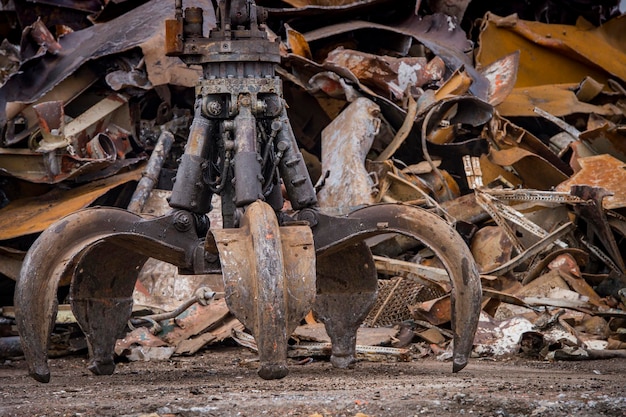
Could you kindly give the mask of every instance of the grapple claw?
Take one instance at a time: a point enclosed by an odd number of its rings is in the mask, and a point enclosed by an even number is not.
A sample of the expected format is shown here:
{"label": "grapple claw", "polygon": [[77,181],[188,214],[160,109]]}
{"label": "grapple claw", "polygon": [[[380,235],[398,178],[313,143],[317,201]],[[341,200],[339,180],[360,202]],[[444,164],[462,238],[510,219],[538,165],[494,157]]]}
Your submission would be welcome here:
{"label": "grapple claw", "polygon": [[139,271],[149,256],[166,261],[183,268],[192,269],[195,250],[199,241],[194,231],[185,234],[175,230],[174,223],[169,216],[149,221],[127,211],[113,208],[92,208],[76,212],[58,221],[43,232],[30,248],[25,258],[15,292],[16,321],[30,375],[39,382],[48,382],[50,378],[48,359],[49,338],[55,321],[58,307],[57,287],[71,283],[70,304],[80,326],[86,336],[92,362],[89,369],[98,374],[110,374],[114,371],[113,354],[114,344],[130,315],[132,306],[132,293]]}
{"label": "grapple claw", "polygon": [[[382,204],[367,207],[353,211],[345,218],[326,216],[311,210],[304,210],[298,215],[314,224],[313,230],[318,258],[318,272],[324,266],[322,258],[340,253],[369,237],[380,234],[396,233],[416,239],[431,249],[443,264],[451,280],[452,324],[454,335],[453,372],[458,372],[466,366],[473,346],[474,335],[478,324],[482,298],[480,277],[471,252],[459,234],[439,216],[418,207],[398,204]],[[361,280],[368,276],[363,270],[350,272],[349,270],[328,268],[323,274],[326,282],[342,282],[344,286],[327,286],[325,290],[320,290],[320,274],[318,274],[318,298],[315,303],[318,314],[322,316],[335,351],[335,344],[341,347],[332,364],[342,367],[351,361],[349,351],[354,351],[356,342],[356,328],[349,324],[357,317],[362,321],[372,305],[363,313],[364,307],[357,302],[347,302],[345,296],[349,294],[363,294]],[[340,298],[344,302],[326,306],[320,302],[320,291],[327,298]]]}
{"label": "grapple claw", "polygon": [[258,375],[265,379],[277,379],[285,377],[289,371],[286,364],[288,338],[311,308],[315,294],[315,254],[311,229],[304,225],[280,227],[273,209],[264,202],[256,201],[247,208],[239,228],[233,229],[217,229],[212,232],[219,251],[225,285],[227,303],[231,311],[252,333],[256,339],[261,365]]}
{"label": "grapple claw", "polygon": [[367,245],[361,241],[343,248],[339,251],[320,255],[317,260],[317,293],[314,306],[317,316],[324,324],[327,332],[332,341],[331,354],[331,363],[338,368],[346,368],[356,361],[356,336],[357,330],[375,303],[377,294],[377,273],[371,253]]}

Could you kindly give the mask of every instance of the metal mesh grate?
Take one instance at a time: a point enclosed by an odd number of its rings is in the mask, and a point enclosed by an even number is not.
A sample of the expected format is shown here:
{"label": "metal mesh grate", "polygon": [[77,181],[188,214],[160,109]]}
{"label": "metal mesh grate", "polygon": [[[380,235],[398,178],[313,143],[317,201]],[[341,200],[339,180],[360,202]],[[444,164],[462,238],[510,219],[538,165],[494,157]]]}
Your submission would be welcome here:
{"label": "metal mesh grate", "polygon": [[369,327],[377,327],[393,325],[412,318],[408,307],[417,303],[433,299],[444,295],[444,291],[433,287],[427,287],[409,278],[399,277],[395,277],[387,280],[378,279],[378,293],[377,300],[373,308],[365,319],[364,324]]}

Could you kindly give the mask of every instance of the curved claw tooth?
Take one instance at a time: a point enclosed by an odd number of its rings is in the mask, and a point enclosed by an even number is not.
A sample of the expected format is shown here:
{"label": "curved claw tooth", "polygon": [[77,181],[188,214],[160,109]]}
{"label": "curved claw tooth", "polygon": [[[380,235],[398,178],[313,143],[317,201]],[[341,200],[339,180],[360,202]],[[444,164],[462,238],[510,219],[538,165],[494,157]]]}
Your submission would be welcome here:
{"label": "curved claw tooth", "polygon": [[317,214],[317,225],[314,234],[318,258],[326,252],[335,253],[343,248],[377,234],[396,233],[414,238],[429,247],[443,263],[452,283],[451,302],[453,307],[452,318],[452,325],[454,336],[454,357],[453,372],[458,372],[466,366],[473,347],[473,343],[481,309],[482,293],[480,276],[472,254],[460,235],[450,225],[437,215],[417,207],[398,204],[379,204],[352,211],[342,225],[342,219]]}
{"label": "curved claw tooth", "polygon": [[457,355],[460,357],[456,357],[456,354],[453,360],[453,368],[451,372],[456,373],[460,371],[465,368],[468,363],[468,358],[463,355]]}
{"label": "curved claw tooth", "polygon": [[29,372],[29,375],[37,381],[43,383],[47,383],[51,380],[50,379],[51,376],[49,371],[45,372]]}
{"label": "curved claw tooth", "polygon": [[[24,260],[15,292],[16,321],[30,375],[39,382],[47,382],[51,379],[48,364],[48,355],[49,339],[57,315],[57,290],[60,284],[66,285],[71,282],[75,288],[74,275],[80,264],[81,257],[99,242],[122,235],[119,240],[127,240],[126,247],[135,242],[135,247],[143,249],[142,245],[136,243],[151,240],[152,245],[144,245],[149,249],[163,246],[163,253],[179,255],[186,249],[166,245],[158,239],[136,232],[137,226],[142,224],[143,220],[140,216],[121,209],[109,208],[92,208],[76,212],[56,222],[43,232],[30,248]],[[123,251],[119,258],[133,263],[129,268],[135,267],[142,261],[140,257],[124,257]],[[88,281],[85,288],[87,296],[83,298],[88,304],[90,291],[98,291],[98,285],[91,285]],[[108,366],[97,365],[95,369],[102,373],[108,373]],[[80,300],[72,299],[72,311]],[[197,244],[195,239],[190,243]]]}
{"label": "curved claw tooth", "polygon": [[99,361],[92,361],[88,366],[89,371],[96,375],[112,375],[115,370],[115,363],[112,361],[103,362]]}
{"label": "curved claw tooth", "polygon": [[334,367],[341,369],[346,369],[350,367],[356,362],[354,355],[344,356],[340,356],[332,354],[330,360],[331,362]]}
{"label": "curved claw tooth", "polygon": [[262,378],[268,380],[280,379],[285,377],[289,374],[289,370],[286,364],[266,364],[268,363],[262,365],[257,374]]}

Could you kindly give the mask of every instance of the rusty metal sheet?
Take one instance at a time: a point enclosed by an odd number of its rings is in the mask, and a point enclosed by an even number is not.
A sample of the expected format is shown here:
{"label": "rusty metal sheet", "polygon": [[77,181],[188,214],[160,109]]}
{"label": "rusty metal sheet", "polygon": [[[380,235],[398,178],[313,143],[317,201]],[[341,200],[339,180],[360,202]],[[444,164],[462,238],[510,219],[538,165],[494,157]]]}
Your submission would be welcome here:
{"label": "rusty metal sheet", "polygon": [[[104,133],[109,124],[113,122],[124,129],[131,131],[132,127],[132,121],[130,115],[127,98],[120,94],[111,94],[92,106],[88,108],[65,126],[63,133],[81,156],[85,157],[98,158],[98,154],[90,152],[89,147],[89,141],[93,140],[99,133]],[[117,153],[115,149],[111,149],[111,153],[116,157]]]}
{"label": "rusty metal sheet", "polygon": [[[392,340],[398,333],[397,329],[389,327],[382,327],[370,328],[360,327],[357,331],[357,345],[374,346],[386,346],[390,345]],[[331,341],[322,323],[317,322],[313,324],[307,324],[298,326],[292,336],[299,341],[309,342],[308,341],[320,343],[330,343]]]}
{"label": "rusty metal sheet", "polygon": [[25,252],[13,248],[5,247],[0,246],[0,274],[1,274],[15,281],[18,279],[19,273],[21,268],[22,262],[25,256]]}
{"label": "rusty metal sheet", "polygon": [[613,209],[626,207],[626,163],[617,159],[610,155],[605,154],[578,159],[581,170],[568,179],[564,181],[556,186],[556,191],[569,192],[572,185],[585,185],[605,188],[614,195],[605,197],[602,201],[602,206],[606,209]]}
{"label": "rusty metal sheet", "polygon": [[86,158],[68,154],[60,154],[53,155],[60,169],[58,173],[52,174],[48,167],[49,159],[47,160],[42,153],[31,151],[27,149],[11,148],[0,148],[0,173],[34,183],[41,183],[54,184],[81,176],[94,174],[99,176],[110,175],[108,169],[119,170],[125,166],[135,164],[139,159],[135,159],[116,162],[109,158],[96,159]]}
{"label": "rusty metal sheet", "polygon": [[95,181],[68,191],[64,191],[57,188],[41,196],[15,200],[0,210],[0,240],[4,240],[35,233],[42,231],[61,217],[86,207],[102,195],[113,188],[130,181],[136,181],[141,178],[143,165],[127,172],[101,180]]}
{"label": "rusty metal sheet", "polygon": [[567,177],[573,173],[572,168],[563,161],[538,138],[530,132],[515,124],[501,115],[498,110],[489,123],[488,138],[497,145],[497,149],[505,150],[518,147],[534,154],[548,162],[558,171],[562,173],[561,175]]}
{"label": "rusty metal sheet", "polygon": [[[294,76],[288,73],[286,75],[312,94],[317,95],[323,93],[334,99],[346,100],[351,102],[364,95],[380,106],[381,113],[391,126],[398,129],[404,123],[407,117],[406,112],[397,104],[383,96],[379,95],[366,85],[362,84],[357,77],[345,68],[329,65],[324,66],[295,54],[288,54],[285,58],[298,76]],[[414,124],[410,134],[419,137],[419,126]],[[302,82],[297,80],[302,78]]]}
{"label": "rusty metal sheet", "polygon": [[0,85],[4,84],[5,80],[18,69],[20,61],[20,52],[17,46],[12,44],[5,38],[0,45]]}
{"label": "rusty metal sheet", "polygon": [[[87,18],[89,12],[75,8],[61,7],[55,4],[48,4],[55,0],[50,0],[47,4],[43,2],[25,1],[14,1],[14,5],[18,20],[22,26],[26,26],[30,25],[40,18],[41,18],[47,27],[54,27],[58,25],[64,25],[68,27],[72,30],[80,30],[92,25]],[[88,0],[85,3],[92,1]]]}
{"label": "rusty metal sheet", "polygon": [[302,34],[292,28],[287,24],[285,24],[286,40],[287,46],[290,51],[296,55],[301,56],[308,59],[312,59],[313,57],[308,43]]}
{"label": "rusty metal sheet", "polygon": [[[453,200],[447,201],[441,203],[442,208],[453,218],[457,220],[458,223],[462,222],[476,224],[488,219],[488,214],[476,202],[475,193],[469,193],[461,196]],[[484,172],[484,165],[481,160],[481,168]]]}
{"label": "rusty metal sheet", "polygon": [[488,79],[489,83],[488,101],[490,105],[496,106],[504,101],[512,91],[516,82],[519,63],[519,50],[512,53],[483,68],[479,71]]}
{"label": "rusty metal sheet", "polygon": [[578,83],[589,75],[603,84],[612,76],[626,82],[626,39],[622,36],[626,29],[626,16],[622,15],[611,20],[597,28],[581,19],[577,26],[548,24],[521,20],[515,15],[501,17],[488,13],[483,22],[479,39],[480,45],[476,58],[479,65],[485,66],[505,55],[517,51],[521,51],[519,68],[516,87],[523,87],[567,83]]}
{"label": "rusty metal sheet", "polygon": [[[426,1],[428,8],[431,12],[436,13],[443,14],[452,17],[454,22],[461,23],[470,2],[470,0],[457,0],[435,1]],[[418,10],[421,3],[421,0],[416,3],[416,11]]]}
{"label": "rusty metal sheet", "polygon": [[149,347],[157,347],[168,346],[165,342],[155,335],[150,332],[146,327],[139,327],[128,333],[122,338],[117,340],[115,346],[115,353],[119,356],[126,356],[125,352],[130,350],[132,346],[139,345]]}
{"label": "rusty metal sheet", "polygon": [[224,300],[217,300],[216,302],[212,302],[205,306],[198,303],[194,304],[174,319],[174,326],[166,326],[158,336],[169,345],[176,346],[183,341],[193,336],[201,334],[212,325],[226,318],[229,314],[228,308]]}
{"label": "rusty metal sheet", "polygon": [[[31,103],[39,98],[74,72],[86,62],[108,55],[119,53],[141,45],[157,34],[162,34],[165,19],[174,14],[174,3],[152,0],[107,23],[100,24],[68,34],[59,40],[63,53],[56,56],[47,55],[22,63],[19,72],[10,77],[0,89],[0,126],[6,122],[6,103],[11,102]],[[207,10],[214,10],[209,0],[187,0],[186,7],[202,7]],[[204,20],[207,31],[210,26],[211,20],[208,15]]]}
{"label": "rusty metal sheet", "polygon": [[423,57],[408,57],[398,58],[387,56],[381,56],[348,49],[340,47],[330,52],[326,58],[325,63],[344,67],[350,71],[364,84],[368,85],[380,94],[388,98],[398,101],[403,101],[408,88],[414,89],[429,84],[439,82],[443,77],[445,69],[445,64],[440,58],[436,57],[429,61]]}
{"label": "rusty metal sheet", "polygon": [[485,226],[478,230],[475,234],[472,239],[470,248],[475,259],[481,271],[486,271],[494,269],[508,262],[511,258],[513,247],[505,232],[498,226]]}
{"label": "rusty metal sheet", "polygon": [[313,4],[310,2],[305,4],[304,1],[296,3],[286,3],[291,4],[296,7],[266,7],[270,20],[275,19],[282,20],[302,18],[307,19],[317,16],[322,16],[332,12],[334,17],[341,16],[350,16],[360,12],[366,12],[381,8],[388,7],[388,4],[395,4],[396,0],[355,0],[353,1],[344,1],[333,4],[328,2],[324,3],[316,2]]}
{"label": "rusty metal sheet", "polygon": [[609,308],[606,303],[583,278],[574,276],[570,274],[565,271],[560,271],[560,276],[565,280],[572,290],[583,296],[588,298],[590,304],[602,308]]}
{"label": "rusty metal sheet", "polygon": [[518,354],[521,346],[522,335],[531,331],[534,329],[533,324],[527,319],[523,317],[514,317],[500,321],[494,319],[485,314],[481,314],[479,330],[477,332],[475,342],[475,351],[478,355],[502,358],[511,357]]}
{"label": "rusty metal sheet", "polygon": [[4,145],[13,145],[30,136],[37,125],[37,118],[33,109],[34,105],[50,101],[62,101],[66,106],[70,103],[83,92],[97,81],[98,77],[92,70],[84,66],[64,80],[47,93],[30,105],[24,103],[14,102],[8,103],[6,107],[6,115],[7,119],[12,119],[19,114],[24,120],[24,130],[20,132],[15,132],[8,126],[4,138],[0,138]]}
{"label": "rusty metal sheet", "polygon": [[592,114],[589,119],[589,124],[595,124],[591,128],[579,134],[579,139],[587,144],[598,154],[608,154],[626,163],[626,130],[622,130],[618,129],[617,125],[609,120],[603,119],[596,115]]}
{"label": "rusty metal sheet", "polygon": [[55,55],[59,53],[62,49],[61,45],[57,41],[41,19],[39,17],[34,23],[23,30],[20,48],[20,58],[24,61],[34,57],[38,57],[48,53]]}
{"label": "rusty metal sheet", "polygon": [[413,15],[398,25],[386,25],[365,21],[354,20],[349,22],[326,26],[319,29],[303,33],[306,40],[310,43],[345,33],[354,33],[360,31],[380,31],[396,33],[412,37],[424,45],[443,60],[449,69],[454,70],[464,67],[473,80],[470,90],[476,97],[484,99],[488,98],[489,83],[485,76],[475,69],[465,52],[472,49],[464,31],[457,25],[453,25],[451,31],[446,15],[436,14],[422,17]]}
{"label": "rusty metal sheet", "polygon": [[89,21],[95,24],[108,21],[118,17],[122,14],[137,6],[146,2],[148,0],[97,0],[103,4],[92,14],[88,16]]}
{"label": "rusty metal sheet", "polygon": [[439,298],[419,303],[408,307],[414,317],[418,319],[424,319],[434,325],[441,325],[450,321],[452,316],[452,309],[450,293]]}
{"label": "rusty metal sheet", "polygon": [[102,3],[108,3],[110,0],[29,0],[28,3],[45,4],[62,8],[72,9],[81,11],[94,13],[98,11],[102,8]]}
{"label": "rusty metal sheet", "polygon": [[567,179],[567,176],[557,169],[547,161],[532,152],[519,148],[512,148],[504,150],[491,150],[489,156],[490,161],[502,167],[512,166],[520,177],[527,188],[542,190],[548,190]]}
{"label": "rusty metal sheet", "polygon": [[464,95],[468,92],[473,80],[464,68],[459,68],[446,80],[434,94],[434,100],[437,101],[452,96]]}
{"label": "rusty metal sheet", "polygon": [[113,167],[118,157],[124,158],[130,147],[129,132],[133,127],[126,98],[116,93],[106,97],[67,123],[62,101],[43,102],[32,106],[39,122],[39,131],[31,135],[29,145],[32,150],[17,148],[0,149],[0,171],[8,175],[33,182],[53,184],[88,173],[92,173]]}
{"label": "rusty metal sheet", "polygon": [[581,102],[576,96],[575,91],[579,84],[559,84],[557,85],[543,85],[523,87],[513,89],[504,102],[497,106],[498,112],[504,117],[518,117],[522,116],[531,117],[537,117],[534,108],[537,107],[557,117],[569,115],[577,113],[590,114],[594,113],[605,116],[623,115],[623,111],[614,105],[611,104],[597,105]]}
{"label": "rusty metal sheet", "polygon": [[322,131],[322,173],[330,172],[324,185],[318,193],[318,200],[321,207],[335,208],[347,210],[352,207],[364,204],[373,204],[375,200],[372,194],[374,183],[365,169],[364,164],[365,158],[380,127],[380,108],[373,102],[365,98],[359,98],[348,106],[345,110]]}

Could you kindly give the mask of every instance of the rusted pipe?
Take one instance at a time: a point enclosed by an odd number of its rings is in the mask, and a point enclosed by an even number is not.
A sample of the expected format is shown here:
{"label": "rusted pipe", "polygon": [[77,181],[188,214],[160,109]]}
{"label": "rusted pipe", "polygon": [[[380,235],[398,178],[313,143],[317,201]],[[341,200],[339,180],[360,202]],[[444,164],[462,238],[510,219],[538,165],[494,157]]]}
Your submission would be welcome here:
{"label": "rusted pipe", "polygon": [[140,214],[151,192],[158,182],[158,178],[161,170],[174,142],[174,136],[170,131],[163,129],[159,137],[145,169],[127,208],[131,212]]}

